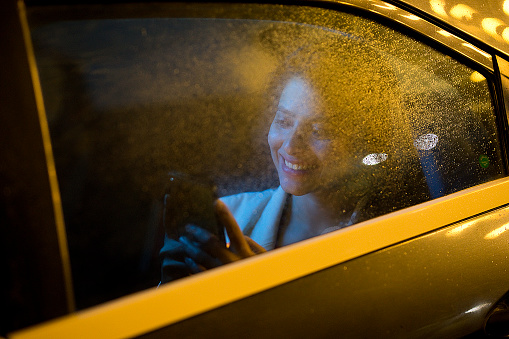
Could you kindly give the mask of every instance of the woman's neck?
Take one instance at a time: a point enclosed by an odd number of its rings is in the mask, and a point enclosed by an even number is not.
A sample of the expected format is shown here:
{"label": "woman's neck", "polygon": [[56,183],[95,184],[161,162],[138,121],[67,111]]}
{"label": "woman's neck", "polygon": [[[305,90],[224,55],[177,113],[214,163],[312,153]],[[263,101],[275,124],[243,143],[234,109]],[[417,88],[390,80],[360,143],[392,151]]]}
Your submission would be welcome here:
{"label": "woman's neck", "polygon": [[347,226],[358,201],[355,197],[345,197],[343,193],[336,192],[333,194],[329,193],[325,194],[311,193],[301,196],[291,196],[291,202],[286,216],[286,220],[280,241],[280,245],[285,245],[299,241],[319,235],[328,228],[337,226],[342,227]]}
{"label": "woman's neck", "polygon": [[345,197],[342,192],[337,192],[333,193],[310,193],[303,196],[292,196],[292,215],[303,221],[310,227],[320,232],[326,228],[348,222],[351,215],[357,203],[357,199],[353,197]]}

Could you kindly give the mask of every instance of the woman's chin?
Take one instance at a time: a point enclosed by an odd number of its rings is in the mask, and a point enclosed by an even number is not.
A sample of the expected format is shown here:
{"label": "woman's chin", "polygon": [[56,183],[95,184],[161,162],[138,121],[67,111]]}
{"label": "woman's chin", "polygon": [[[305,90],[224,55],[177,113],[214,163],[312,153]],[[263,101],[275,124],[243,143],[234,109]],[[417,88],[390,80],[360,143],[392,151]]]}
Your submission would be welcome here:
{"label": "woman's chin", "polygon": [[281,182],[281,186],[284,191],[289,194],[296,196],[302,196],[312,192],[313,191],[310,187],[306,187],[306,185],[288,182]]}

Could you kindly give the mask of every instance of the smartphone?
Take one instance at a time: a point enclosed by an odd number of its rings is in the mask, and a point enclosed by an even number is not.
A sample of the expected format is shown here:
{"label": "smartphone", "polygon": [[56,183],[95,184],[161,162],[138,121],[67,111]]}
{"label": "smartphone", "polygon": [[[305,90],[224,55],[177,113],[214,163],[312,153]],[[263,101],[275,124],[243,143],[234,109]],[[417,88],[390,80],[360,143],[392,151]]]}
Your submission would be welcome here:
{"label": "smartphone", "polygon": [[224,244],[226,243],[224,226],[218,223],[214,208],[214,204],[217,197],[216,193],[217,189],[214,184],[204,179],[192,177],[182,173],[169,173],[169,180],[168,187],[164,196],[164,208],[163,221],[165,230],[168,236],[172,238],[177,239],[186,233],[185,228],[186,224],[192,224],[202,228],[215,235]]}

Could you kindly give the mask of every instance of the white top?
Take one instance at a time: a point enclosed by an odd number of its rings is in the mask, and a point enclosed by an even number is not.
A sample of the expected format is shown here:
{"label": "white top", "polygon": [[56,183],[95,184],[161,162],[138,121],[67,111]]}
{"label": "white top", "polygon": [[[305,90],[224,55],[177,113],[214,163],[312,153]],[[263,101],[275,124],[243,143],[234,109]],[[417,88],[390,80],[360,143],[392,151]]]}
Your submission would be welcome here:
{"label": "white top", "polygon": [[[271,250],[276,247],[278,231],[286,203],[288,195],[280,186],[276,189],[274,188],[259,192],[248,192],[220,198],[228,207],[236,219],[243,234],[248,236],[267,250]],[[363,196],[357,203],[356,206],[349,219],[345,224],[329,227],[322,231],[321,234],[328,233],[356,223],[359,218],[359,212],[365,207],[367,200],[367,196]],[[226,233],[226,240],[229,241]]]}
{"label": "white top", "polygon": [[267,250],[273,250],[276,245],[278,229],[287,198],[287,193],[280,187],[258,192],[251,192],[238,194],[220,198],[228,207],[237,221],[242,232]]}

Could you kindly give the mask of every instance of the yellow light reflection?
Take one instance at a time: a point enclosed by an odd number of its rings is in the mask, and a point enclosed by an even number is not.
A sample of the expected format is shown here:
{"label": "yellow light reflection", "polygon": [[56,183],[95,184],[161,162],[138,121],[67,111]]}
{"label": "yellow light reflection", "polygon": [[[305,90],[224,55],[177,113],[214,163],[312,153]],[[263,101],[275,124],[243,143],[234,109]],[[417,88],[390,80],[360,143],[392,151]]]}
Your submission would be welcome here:
{"label": "yellow light reflection", "polygon": [[411,20],[416,21],[420,19],[420,18],[414,15],[401,15],[401,16]]}
{"label": "yellow light reflection", "polygon": [[503,10],[505,14],[509,15],[509,0],[505,0],[503,4]]}
{"label": "yellow light reflection", "polygon": [[494,37],[498,38],[499,36],[497,32],[497,28],[503,25],[505,25],[503,21],[499,19],[495,18],[486,18],[482,20],[481,25],[484,31],[490,35]]}
{"label": "yellow light reflection", "polygon": [[490,54],[483,51],[468,43],[463,43],[462,45],[475,51],[487,58],[491,59],[491,55]]}
{"label": "yellow light reflection", "polygon": [[440,30],[436,32],[446,37],[450,37],[454,35],[444,30]]}
{"label": "yellow light reflection", "polygon": [[470,7],[466,5],[462,4],[459,4],[455,6],[450,10],[450,15],[456,19],[461,20],[461,19],[472,20],[474,12],[475,13],[477,13],[477,11]]}
{"label": "yellow light reflection", "polygon": [[508,230],[509,230],[509,223],[506,224],[492,231],[485,236],[484,239],[492,239],[496,238]]}
{"label": "yellow light reflection", "polygon": [[441,16],[447,17],[448,16],[446,11],[445,8],[445,1],[441,0],[430,0],[430,5],[432,10],[437,14]]}
{"label": "yellow light reflection", "polygon": [[470,79],[473,82],[480,82],[486,80],[486,79],[483,75],[476,71],[475,71],[471,74]]}
{"label": "yellow light reflection", "polygon": [[502,37],[504,40],[505,41],[509,43],[509,27],[506,27],[502,32]]}
{"label": "yellow light reflection", "polygon": [[392,10],[397,10],[397,6],[396,8],[395,6],[390,4],[384,3],[384,5],[379,5],[375,4],[374,6],[385,9]]}
{"label": "yellow light reflection", "polygon": [[476,223],[476,221],[471,221],[466,223],[465,223],[451,230],[446,233],[447,236],[455,236],[460,234],[461,232],[470,227]]}

